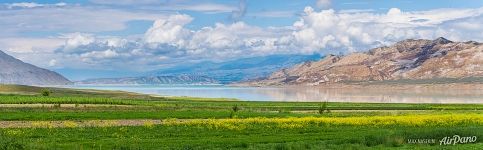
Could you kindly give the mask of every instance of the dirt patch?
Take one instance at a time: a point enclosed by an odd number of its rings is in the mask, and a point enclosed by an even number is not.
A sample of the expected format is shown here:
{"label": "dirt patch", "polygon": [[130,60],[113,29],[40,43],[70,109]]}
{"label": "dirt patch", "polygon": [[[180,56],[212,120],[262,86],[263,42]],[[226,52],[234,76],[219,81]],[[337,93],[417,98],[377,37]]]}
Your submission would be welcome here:
{"label": "dirt patch", "polygon": [[[390,113],[407,112],[426,112],[429,110],[330,110],[330,112],[345,112],[343,113],[350,112],[385,112]],[[301,110],[297,111],[291,111],[289,112],[296,113],[301,113],[314,114],[318,113],[318,110]]]}
{"label": "dirt patch", "polygon": [[68,108],[87,107],[135,107],[131,105],[118,105],[100,104],[59,104],[61,105],[57,104],[0,104],[0,108],[38,108],[51,107]]}
{"label": "dirt patch", "polygon": [[71,121],[0,121],[0,128],[63,128],[86,127],[105,127],[126,126],[150,126],[160,124],[164,123],[163,122],[162,120],[149,120],[143,119],[145,120],[93,120]]}

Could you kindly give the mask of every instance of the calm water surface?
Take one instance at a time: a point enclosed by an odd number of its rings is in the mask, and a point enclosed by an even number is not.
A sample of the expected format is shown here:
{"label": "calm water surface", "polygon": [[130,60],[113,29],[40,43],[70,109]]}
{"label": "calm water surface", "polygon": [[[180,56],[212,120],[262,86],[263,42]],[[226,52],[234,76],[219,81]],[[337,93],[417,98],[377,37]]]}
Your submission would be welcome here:
{"label": "calm water surface", "polygon": [[479,89],[469,90],[442,90],[420,89],[400,90],[392,89],[388,90],[374,89],[325,89],[313,87],[233,87],[218,85],[212,85],[208,86],[204,85],[141,85],[105,86],[97,85],[93,86],[89,85],[75,85],[68,88],[92,89],[111,90],[118,90],[165,96],[184,96],[193,97],[216,98],[233,98],[241,100],[254,101],[280,101],[303,102],[321,102],[325,101],[334,102],[353,102],[396,103],[483,103],[483,90]]}

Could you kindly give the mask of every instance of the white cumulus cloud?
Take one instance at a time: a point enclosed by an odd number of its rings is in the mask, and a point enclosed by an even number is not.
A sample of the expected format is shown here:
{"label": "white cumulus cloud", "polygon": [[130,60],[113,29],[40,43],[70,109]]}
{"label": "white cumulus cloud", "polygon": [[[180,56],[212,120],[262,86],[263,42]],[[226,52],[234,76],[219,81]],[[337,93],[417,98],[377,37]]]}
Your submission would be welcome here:
{"label": "white cumulus cloud", "polygon": [[166,19],[162,19],[156,20],[151,28],[147,30],[146,34],[145,35],[145,41],[148,43],[153,43],[166,44],[174,46],[180,47],[186,44],[186,38],[190,36],[191,32],[183,27],[187,24],[190,23],[193,19],[193,18],[187,15],[172,15]]}
{"label": "white cumulus cloud", "polygon": [[94,42],[95,41],[95,37],[90,34],[84,34],[77,32],[78,33],[74,33],[65,35],[65,36],[67,39],[65,43],[64,48],[66,50],[71,50],[76,48],[82,45],[87,45]]}

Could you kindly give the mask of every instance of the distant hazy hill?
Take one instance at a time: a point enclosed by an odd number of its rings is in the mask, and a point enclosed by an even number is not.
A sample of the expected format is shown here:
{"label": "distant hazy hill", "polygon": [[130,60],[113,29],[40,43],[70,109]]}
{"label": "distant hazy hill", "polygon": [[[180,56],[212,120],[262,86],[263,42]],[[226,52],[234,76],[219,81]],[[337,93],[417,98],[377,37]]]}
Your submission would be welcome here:
{"label": "distant hazy hill", "polygon": [[179,76],[156,76],[136,77],[114,78],[108,78],[90,79],[77,82],[75,83],[78,84],[215,84],[219,82],[208,77],[200,76],[195,76],[181,75]]}
{"label": "distant hazy hill", "polygon": [[65,78],[57,73],[46,69],[40,68],[30,64],[21,61],[7,54],[0,50],[0,84],[10,84],[33,85],[61,85],[68,84],[71,82]]}
{"label": "distant hazy hill", "polygon": [[402,80],[420,80],[450,78],[466,78],[483,77],[483,44],[471,41],[467,42],[453,42],[443,38],[439,38],[434,40],[405,40],[388,47],[384,47],[376,48],[364,53],[354,53],[344,56],[337,56],[331,55],[322,60],[314,62],[309,62],[296,65],[290,68],[277,71],[265,79],[246,83],[253,85],[273,85],[296,84],[316,85],[320,84],[340,82],[363,81],[379,81]]}
{"label": "distant hazy hill", "polygon": [[110,70],[90,69],[83,69],[65,68],[61,68],[60,69],[56,69],[52,70],[54,71],[73,81],[80,81],[89,79],[100,78],[114,78],[129,77],[133,77],[142,76],[145,74],[142,72],[138,72],[127,70],[120,70],[118,69],[114,70]]}
{"label": "distant hazy hill", "polygon": [[245,58],[223,62],[216,63],[214,62],[204,62],[187,65],[179,65],[171,68],[154,71],[147,73],[143,76],[135,77],[125,77],[105,78],[89,79],[77,82],[77,84],[222,84],[253,79],[266,77],[276,70],[289,67],[296,64],[308,61],[316,61],[320,59],[321,55],[273,55],[267,56],[249,58]]}
{"label": "distant hazy hill", "polygon": [[275,55],[256,57],[249,58],[245,58],[229,61],[216,63],[214,62],[204,62],[190,65],[186,65],[178,66],[171,68],[154,71],[148,74],[151,75],[170,75],[174,76],[181,75],[187,75],[204,76],[212,78],[222,83],[228,83],[253,79],[266,77],[275,71],[295,65],[303,62],[310,61],[316,61],[321,59],[321,55],[315,54],[313,55]]}

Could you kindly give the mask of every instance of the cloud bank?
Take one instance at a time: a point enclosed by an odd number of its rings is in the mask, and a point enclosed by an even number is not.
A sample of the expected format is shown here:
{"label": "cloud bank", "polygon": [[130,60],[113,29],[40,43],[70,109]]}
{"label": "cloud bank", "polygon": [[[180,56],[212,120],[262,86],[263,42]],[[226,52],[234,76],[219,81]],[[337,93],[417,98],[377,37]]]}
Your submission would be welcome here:
{"label": "cloud bank", "polygon": [[[306,7],[295,22],[290,26],[266,27],[252,26],[240,20],[246,13],[246,2],[242,0],[237,8],[222,10],[231,14],[232,23],[218,23],[196,29],[192,29],[188,27],[196,18],[187,14],[173,13],[131,12],[108,8],[98,9],[75,6],[53,4],[49,5],[25,3],[6,6],[9,11],[0,10],[0,19],[5,30],[3,36],[19,32],[38,31],[62,31],[66,34],[32,42],[29,46],[21,45],[29,42],[17,42],[17,46],[11,40],[26,41],[30,39],[6,38],[0,39],[0,43],[6,43],[1,49],[17,53],[25,53],[24,57],[36,53],[44,53],[40,59],[31,59],[42,66],[61,67],[128,69],[146,71],[175,64],[209,60],[215,60],[219,61],[236,58],[277,54],[333,54],[355,52],[389,44],[406,39],[432,39],[442,36],[452,40],[461,41],[472,40],[483,41],[483,34],[473,34],[483,32],[483,8],[467,9],[437,9],[425,11],[404,11],[397,8],[392,8],[383,13],[372,11],[338,11],[331,9],[317,10],[312,7]],[[153,24],[144,34],[131,37],[103,36],[97,36],[96,32],[119,30],[126,28],[126,23],[133,20],[152,20]],[[320,0],[316,3],[317,8],[326,8],[330,6],[330,1]],[[35,21],[45,16],[58,15],[44,22]],[[105,4],[111,1],[91,0],[96,3]],[[133,1],[119,1],[119,5],[127,5]],[[42,43],[51,43],[56,46],[44,47]],[[51,50],[47,51],[37,51],[42,48]],[[56,9],[47,9],[47,7],[56,7]],[[154,2],[147,0],[146,4]]]}

